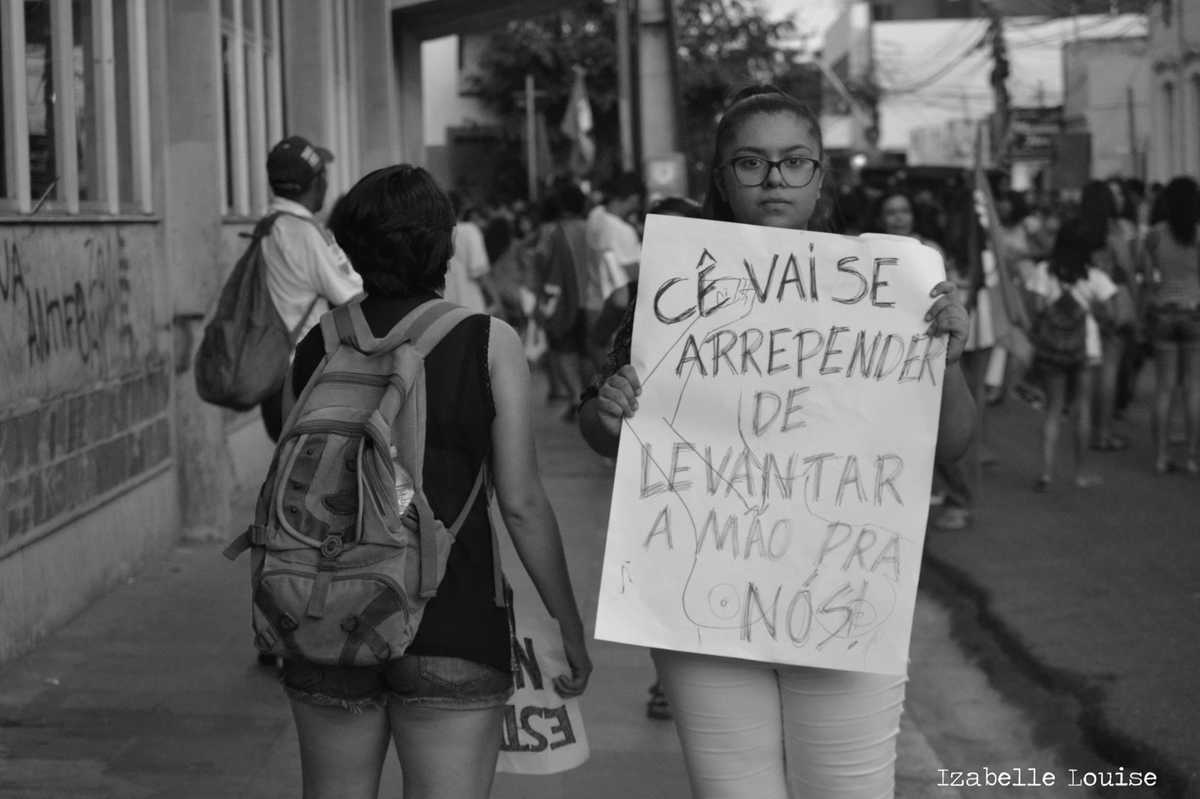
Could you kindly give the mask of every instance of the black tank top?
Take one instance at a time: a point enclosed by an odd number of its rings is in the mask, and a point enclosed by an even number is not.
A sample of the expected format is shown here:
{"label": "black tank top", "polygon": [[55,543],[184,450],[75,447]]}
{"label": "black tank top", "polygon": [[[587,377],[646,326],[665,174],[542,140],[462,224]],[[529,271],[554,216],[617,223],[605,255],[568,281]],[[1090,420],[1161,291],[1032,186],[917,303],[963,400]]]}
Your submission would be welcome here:
{"label": "black tank top", "polygon": [[[495,415],[488,370],[490,317],[479,313],[462,322],[439,343],[425,360],[427,407],[426,451],[423,472],[425,490],[435,515],[448,525],[456,518],[468,496],[481,464],[491,461],[491,427]],[[511,665],[507,609],[496,606],[491,531],[486,493],[480,491],[449,555],[446,572],[435,596],[427,606],[417,634],[407,654],[456,657],[492,666],[507,673]],[[384,336],[407,312],[436,295],[427,294],[401,299],[368,296],[362,302],[363,313],[374,336]],[[293,387],[298,395],[313,374],[325,351],[319,325],[298,345],[293,370]]]}

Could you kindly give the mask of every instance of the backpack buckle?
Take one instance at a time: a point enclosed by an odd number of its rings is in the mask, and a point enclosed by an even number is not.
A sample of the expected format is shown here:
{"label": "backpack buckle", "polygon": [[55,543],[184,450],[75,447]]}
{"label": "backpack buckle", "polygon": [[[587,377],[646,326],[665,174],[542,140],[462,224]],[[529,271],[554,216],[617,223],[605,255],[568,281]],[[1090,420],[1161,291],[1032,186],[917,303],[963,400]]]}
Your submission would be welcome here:
{"label": "backpack buckle", "polygon": [[321,554],[327,558],[335,558],[340,555],[344,548],[344,544],[340,535],[331,535],[323,539],[320,548]]}

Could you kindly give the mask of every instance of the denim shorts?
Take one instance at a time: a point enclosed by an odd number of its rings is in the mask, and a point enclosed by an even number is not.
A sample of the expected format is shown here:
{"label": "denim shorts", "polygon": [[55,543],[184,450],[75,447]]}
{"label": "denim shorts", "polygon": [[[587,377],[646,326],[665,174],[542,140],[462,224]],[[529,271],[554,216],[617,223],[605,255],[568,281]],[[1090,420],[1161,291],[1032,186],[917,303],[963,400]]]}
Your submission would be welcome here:
{"label": "denim shorts", "polygon": [[1162,305],[1149,308],[1148,319],[1151,339],[1156,343],[1175,343],[1179,345],[1195,344],[1200,338],[1200,308],[1175,305]]}
{"label": "denim shorts", "polygon": [[325,666],[298,659],[284,659],[281,678],[287,692],[294,699],[316,705],[339,707],[355,712],[396,704],[415,705],[452,710],[477,710],[498,707],[507,703],[514,689],[512,672],[461,658],[419,655],[408,655],[378,666]]}

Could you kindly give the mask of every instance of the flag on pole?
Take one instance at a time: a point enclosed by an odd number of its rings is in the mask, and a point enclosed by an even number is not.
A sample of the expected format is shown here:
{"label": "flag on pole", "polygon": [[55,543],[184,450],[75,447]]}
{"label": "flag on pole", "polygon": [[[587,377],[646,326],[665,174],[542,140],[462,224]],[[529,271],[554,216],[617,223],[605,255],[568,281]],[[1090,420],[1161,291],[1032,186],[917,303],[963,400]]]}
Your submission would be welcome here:
{"label": "flag on pole", "polygon": [[[1030,328],[1030,318],[1021,292],[1010,269],[1010,255],[1000,234],[1001,225],[990,185],[983,164],[983,140],[981,127],[977,135],[974,171],[976,208],[987,237],[987,244],[994,260],[994,274],[991,281],[983,281],[995,286],[998,299],[994,322],[996,339],[1003,345],[1011,344],[1008,339]],[[1015,343],[1010,349],[1018,349]]]}
{"label": "flag on pole", "polygon": [[572,143],[570,167],[577,176],[582,177],[592,168],[595,156],[595,146],[591,136],[593,125],[592,113],[587,94],[584,69],[579,65],[573,65],[574,77],[565,114],[560,125],[561,131],[569,137]]}

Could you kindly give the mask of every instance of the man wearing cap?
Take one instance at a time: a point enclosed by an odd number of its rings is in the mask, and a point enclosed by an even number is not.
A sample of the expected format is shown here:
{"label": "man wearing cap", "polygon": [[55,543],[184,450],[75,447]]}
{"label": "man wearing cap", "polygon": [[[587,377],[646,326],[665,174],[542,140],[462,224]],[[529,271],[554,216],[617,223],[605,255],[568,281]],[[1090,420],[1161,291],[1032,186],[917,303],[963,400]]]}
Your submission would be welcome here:
{"label": "man wearing cap", "polygon": [[[331,306],[344,304],[362,292],[362,282],[331,234],[313,215],[323,207],[327,188],[326,165],[334,159],[329,150],[314,145],[300,135],[282,139],[270,152],[267,161],[268,180],[274,196],[268,214],[279,214],[262,244],[269,292],[286,328],[296,332],[295,341],[301,340]],[[267,431],[273,442],[278,439],[283,423],[279,396],[263,402],[261,409]]]}

